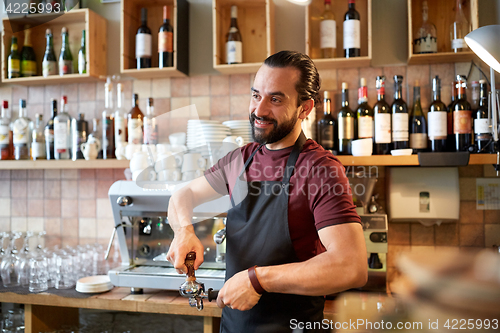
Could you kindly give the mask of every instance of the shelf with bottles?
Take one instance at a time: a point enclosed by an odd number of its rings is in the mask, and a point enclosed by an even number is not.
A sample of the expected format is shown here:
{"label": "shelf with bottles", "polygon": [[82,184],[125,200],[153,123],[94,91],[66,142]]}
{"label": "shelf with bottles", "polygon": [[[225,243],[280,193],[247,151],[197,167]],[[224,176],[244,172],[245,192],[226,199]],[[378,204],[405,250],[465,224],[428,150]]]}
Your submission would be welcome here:
{"label": "shelf with bottles", "polygon": [[[314,61],[318,69],[344,68],[355,67],[365,67],[369,66],[372,58],[372,28],[371,26],[372,0],[355,0],[355,9],[359,14],[359,34],[360,56],[346,58],[344,54],[344,17],[348,9],[348,0],[336,1],[331,1],[330,9],[334,16],[336,28],[335,39],[336,49],[334,57],[329,57],[323,56],[321,46],[321,19],[325,10],[325,0],[312,0],[311,4],[306,8],[306,52]],[[326,26],[329,24],[322,23]],[[328,43],[328,38],[325,42]]]}
{"label": "shelf with bottles", "polygon": [[[188,19],[189,9],[187,0],[156,0],[152,1],[132,0],[123,0],[121,3],[120,39],[121,43],[120,70],[122,74],[140,79],[145,79],[163,77],[181,77],[188,75],[189,57],[189,50]],[[151,45],[151,63],[150,68],[144,68],[138,69],[136,57],[136,44],[138,28],[141,27],[141,8],[147,9],[147,26],[150,30],[150,41],[145,42]],[[159,30],[164,22],[163,18],[164,6],[167,6],[167,13],[170,25],[173,29],[172,37],[173,39],[172,51],[173,55],[173,66],[167,67],[159,68]]]}
{"label": "shelf with bottles", "polygon": [[69,160],[0,160],[0,170],[18,170],[51,169],[115,169],[128,168],[130,161],[126,160],[108,159],[105,160],[101,159],[97,159],[93,160],[75,160],[77,161]]}
{"label": "shelf with bottles", "polygon": [[[466,62],[476,58],[473,52],[469,50],[461,52],[454,52],[452,48],[451,32],[451,27],[456,19],[457,9],[457,2],[461,3],[462,8],[464,15],[467,20],[471,30],[478,28],[478,0],[442,0],[438,1],[424,0],[408,0],[408,64],[412,65],[417,64],[439,63],[450,62]],[[424,2],[427,3],[428,25],[434,25],[436,32],[437,41],[430,42],[427,44],[429,48],[437,49],[437,53],[415,53],[415,40],[419,38],[419,30],[424,25],[423,12]]]}
{"label": "shelf with bottles", "polygon": [[[74,9],[44,23],[40,23],[40,17],[53,14],[34,14],[13,19],[3,18],[3,24],[2,57],[3,61],[2,72],[2,82],[11,84],[30,85],[55,84],[96,81],[101,76],[106,75],[107,68],[106,59],[106,37],[107,23],[105,19],[89,9]],[[68,31],[70,49],[73,59],[73,74],[42,76],[42,62],[46,48],[46,30],[51,29],[53,36],[54,51],[57,59],[60,51],[62,42],[61,31],[64,26]],[[12,36],[17,37],[19,55],[21,56],[25,33],[22,28],[26,25],[33,25],[30,29],[32,46],[36,57],[36,76],[14,78],[8,79],[8,57],[10,53]],[[85,50],[86,60],[86,73],[78,75],[78,56],[81,45],[82,29],[86,32]]]}
{"label": "shelf with bottles", "polygon": [[[252,0],[248,1],[238,0],[212,0],[213,20],[213,68],[224,74],[255,73],[259,68],[267,57],[274,53],[274,4],[272,0]],[[231,14],[233,5],[236,9],[237,19],[237,25],[241,38],[241,54],[242,62],[238,63],[228,64],[226,48],[227,36],[231,26]],[[233,52],[236,58],[238,52]]]}
{"label": "shelf with bottles", "polygon": [[[417,153],[412,155],[404,156],[381,155],[363,156],[341,155],[336,156],[344,166],[420,166]],[[469,162],[468,165],[496,164],[497,158],[497,154],[470,154]]]}

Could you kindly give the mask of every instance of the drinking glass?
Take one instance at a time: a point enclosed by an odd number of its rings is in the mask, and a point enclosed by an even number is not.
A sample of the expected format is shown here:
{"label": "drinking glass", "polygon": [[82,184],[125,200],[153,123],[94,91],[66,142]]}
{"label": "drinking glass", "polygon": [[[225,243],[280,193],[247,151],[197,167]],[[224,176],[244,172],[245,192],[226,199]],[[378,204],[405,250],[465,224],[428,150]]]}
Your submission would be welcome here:
{"label": "drinking glass", "polygon": [[47,260],[44,256],[39,256],[30,259],[29,264],[30,268],[29,281],[29,291],[34,293],[48,290],[48,273]]}
{"label": "drinking glass", "polygon": [[63,251],[56,254],[56,266],[55,289],[68,289],[74,286],[75,282],[73,268],[74,268],[73,257],[69,254]]}
{"label": "drinking glass", "polygon": [[0,273],[4,287],[14,286],[18,286],[20,283],[20,277],[19,266],[17,254],[18,252],[15,243],[15,241],[21,237],[21,233],[15,232],[9,235],[10,242],[8,250],[8,254],[2,259],[0,266]]}

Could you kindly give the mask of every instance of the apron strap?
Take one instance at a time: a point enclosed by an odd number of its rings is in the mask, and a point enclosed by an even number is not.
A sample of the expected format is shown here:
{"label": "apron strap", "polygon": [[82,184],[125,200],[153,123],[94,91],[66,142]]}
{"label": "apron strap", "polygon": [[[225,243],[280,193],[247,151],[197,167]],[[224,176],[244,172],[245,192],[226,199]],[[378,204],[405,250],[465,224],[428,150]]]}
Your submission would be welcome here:
{"label": "apron strap", "polygon": [[283,178],[282,182],[284,185],[288,185],[291,177],[293,173],[295,170],[295,165],[298,159],[299,155],[302,150],[303,146],[307,140],[303,132],[301,130],[301,132],[295,143],[292,151],[287,161]]}
{"label": "apron strap", "polygon": [[251,155],[247,160],[245,163],[243,168],[240,173],[238,177],[238,178],[242,179],[241,178],[243,174],[246,170],[253,159],[254,155],[264,146],[264,144],[260,144],[259,146]]}

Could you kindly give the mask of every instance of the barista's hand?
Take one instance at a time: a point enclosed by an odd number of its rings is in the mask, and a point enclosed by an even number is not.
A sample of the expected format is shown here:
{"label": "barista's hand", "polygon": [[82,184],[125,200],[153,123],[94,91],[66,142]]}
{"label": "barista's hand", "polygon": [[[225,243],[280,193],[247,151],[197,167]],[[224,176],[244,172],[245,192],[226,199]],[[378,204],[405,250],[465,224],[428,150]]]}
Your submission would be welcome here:
{"label": "barista's hand", "polygon": [[192,251],[196,252],[196,259],[194,265],[195,271],[202,264],[204,260],[203,256],[204,248],[201,242],[194,233],[192,226],[183,228],[179,228],[176,232],[166,257],[168,261],[172,263],[179,274],[187,273],[187,268],[184,263],[187,253]]}
{"label": "barista's hand", "polygon": [[228,280],[225,283],[222,289],[218,292],[217,304],[219,308],[224,308],[225,306],[242,311],[250,310],[252,308],[257,304],[260,299],[261,295],[256,292],[251,283],[248,275],[248,271],[244,270],[236,274]]}

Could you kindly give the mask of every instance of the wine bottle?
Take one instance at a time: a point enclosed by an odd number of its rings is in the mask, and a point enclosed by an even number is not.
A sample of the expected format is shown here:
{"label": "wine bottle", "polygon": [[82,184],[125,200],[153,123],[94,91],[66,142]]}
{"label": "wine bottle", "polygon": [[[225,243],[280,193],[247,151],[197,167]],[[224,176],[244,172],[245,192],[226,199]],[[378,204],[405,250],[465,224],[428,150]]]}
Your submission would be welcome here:
{"label": "wine bottle", "polygon": [[62,95],[61,102],[61,111],[54,119],[54,154],[56,160],[68,160],[72,158],[71,151],[71,117],[67,111],[67,97]]}
{"label": "wine bottle", "polygon": [[59,58],[59,75],[63,76],[64,75],[73,73],[73,59],[69,45],[69,38],[67,29],[64,26],[61,33],[62,35],[62,43],[61,50]]}
{"label": "wine bottle", "polygon": [[351,143],[355,138],[355,131],[356,113],[352,111],[349,107],[348,94],[348,85],[345,81],[342,84],[342,107],[339,111],[338,116],[338,137],[339,135],[338,151],[339,155],[352,155],[352,150]]}
{"label": "wine bottle", "polygon": [[43,127],[43,115],[37,113],[35,116],[35,125],[32,131],[31,156],[33,160],[39,160],[46,159],[45,142]]}
{"label": "wine bottle", "polygon": [[29,26],[25,26],[24,34],[25,38],[23,48],[21,54],[21,76],[26,77],[37,76],[37,71],[36,56],[33,48],[31,42],[31,31]]}
{"label": "wine bottle", "polygon": [[491,123],[488,117],[488,91],[487,84],[485,80],[479,80],[480,89],[480,93],[479,106],[474,115],[474,133],[475,143],[477,147],[477,153],[489,153],[493,151],[492,149],[493,145],[492,140],[492,132]]}
{"label": "wine bottle", "polygon": [[324,0],[324,10],[320,18],[320,40],[321,58],[336,58],[336,23],[334,14],[331,9],[331,0]]}
{"label": "wine bottle", "polygon": [[78,118],[72,118],[71,123],[72,141],[72,145],[71,149],[72,153],[72,160],[74,161],[78,159],[84,159],[83,153],[81,149],[81,144],[87,142],[88,130],[88,122],[84,118],[84,113],[79,113]]}
{"label": "wine bottle", "polygon": [[448,104],[447,121],[447,151],[451,152],[455,151],[455,139],[453,127],[453,114],[454,106],[457,100],[457,82],[453,80],[452,84],[451,95],[451,101],[449,105]]}
{"label": "wine bottle", "polygon": [[446,106],[441,100],[441,81],[438,76],[434,76],[432,83],[433,95],[433,100],[429,108],[427,116],[428,116],[428,147],[431,152],[443,152],[447,150],[447,122],[448,114]]}
{"label": "wine bottle", "polygon": [[2,108],[0,122],[0,160],[7,160],[11,159],[11,151],[10,147],[11,143],[10,130],[10,120],[8,116],[8,101],[4,100],[2,104]]}
{"label": "wine bottle", "polygon": [[32,121],[27,116],[26,104],[26,100],[21,99],[19,105],[19,117],[14,121],[13,128],[14,158],[17,160],[30,160],[30,149],[31,137]]}
{"label": "wine bottle", "polygon": [[393,149],[407,149],[409,146],[409,122],[407,106],[406,102],[402,99],[402,88],[403,76],[399,75],[395,75],[394,78],[394,100],[391,106],[392,114],[392,135]]}
{"label": "wine bottle", "polygon": [[344,55],[346,58],[359,57],[360,55],[360,17],[359,13],[355,10],[355,0],[349,0],[348,5],[348,9],[344,16],[343,29],[343,35]]}
{"label": "wine bottle", "polygon": [[437,53],[437,31],[435,25],[431,22],[428,21],[428,5],[426,0],[422,1],[422,20],[423,22],[416,35],[417,38],[414,41],[414,53],[417,54],[433,53]]}
{"label": "wine bottle", "polygon": [[367,88],[367,83],[365,78],[360,78],[360,86],[358,89],[358,107],[356,111],[357,115],[357,129],[358,127],[357,138],[361,139],[368,138],[373,140],[374,132],[374,112],[372,108],[368,105]]}
{"label": "wine bottle", "polygon": [[11,41],[11,52],[8,57],[8,69],[7,78],[11,79],[20,77],[20,57],[18,52],[18,48],[17,37],[12,36]]}
{"label": "wine bottle", "polygon": [[451,48],[454,53],[468,51],[468,47],[465,42],[464,37],[471,31],[471,27],[463,11],[462,6],[462,0],[456,0],[455,15],[455,21],[451,24],[450,28]]}
{"label": "wine bottle", "polygon": [[79,50],[78,57],[78,70],[79,74],[83,74],[87,73],[87,69],[86,50],[86,35],[85,30],[82,30],[81,46]]}
{"label": "wine bottle", "polygon": [[151,144],[156,145],[158,142],[158,129],[155,116],[154,109],[154,103],[153,98],[148,98],[147,111],[144,117],[144,136],[143,140],[144,144]]}
{"label": "wine bottle", "polygon": [[144,116],[142,112],[138,106],[138,94],[133,94],[133,107],[129,112],[127,116],[128,134],[128,144],[143,144],[143,120]]}
{"label": "wine bottle", "polygon": [[381,155],[390,154],[391,146],[391,114],[390,107],[385,100],[385,76],[377,76],[376,80],[377,96],[377,101],[373,108],[374,116],[374,125],[375,135],[374,139],[375,147],[374,151],[376,155]]}
{"label": "wine bottle", "polygon": [[51,160],[55,159],[54,144],[54,120],[57,115],[57,102],[54,98],[51,101],[51,118],[47,123],[44,130],[46,146],[46,156],[47,160]]}
{"label": "wine bottle", "polygon": [[141,25],[138,29],[136,35],[136,53],[137,69],[149,68],[151,67],[152,47],[152,40],[151,31],[147,24],[147,8],[141,8]]}
{"label": "wine bottle", "polygon": [[53,37],[51,29],[46,29],[46,48],[44,56],[42,63],[42,73],[44,77],[57,74],[57,59],[55,55],[53,43]]}
{"label": "wine bottle", "polygon": [[114,119],[115,139],[115,147],[123,146],[127,141],[127,126],[126,124],[127,112],[125,108],[124,101],[123,85],[119,82],[117,85],[117,107],[115,113]]}
{"label": "wine bottle", "polygon": [[466,97],[466,81],[461,77],[457,75],[457,100],[453,108],[453,125],[455,140],[455,151],[467,151],[472,144],[472,115],[471,106]]}
{"label": "wine bottle", "polygon": [[231,18],[230,27],[228,32],[226,36],[226,60],[227,64],[238,64],[243,62],[242,47],[242,40],[240,31],[238,27],[237,20],[237,6],[232,5],[231,10]]}
{"label": "wine bottle", "polygon": [[114,126],[113,98],[112,89],[112,84],[109,78],[105,85],[105,108],[102,114],[102,141],[103,159],[115,158]]}
{"label": "wine bottle", "polygon": [[427,150],[427,122],[421,106],[420,89],[419,83],[420,82],[416,81],[414,87],[414,101],[413,106],[410,117],[409,129],[410,135],[410,148],[412,148],[414,153],[423,152]]}
{"label": "wine bottle", "polygon": [[160,68],[169,67],[173,67],[173,28],[170,22],[168,7],[166,4],[163,8],[163,24],[160,26],[158,36],[158,44],[159,66]]}
{"label": "wine bottle", "polygon": [[336,129],[336,122],[331,112],[332,108],[331,103],[332,105],[331,94],[329,91],[325,91],[324,94],[323,105],[324,117],[318,121],[318,127],[317,131],[319,144],[326,150],[332,151],[332,152],[337,150],[336,146],[336,140],[337,136]]}

